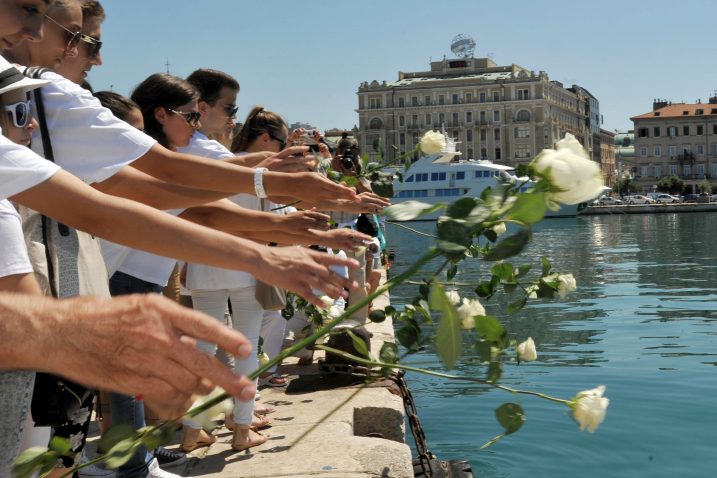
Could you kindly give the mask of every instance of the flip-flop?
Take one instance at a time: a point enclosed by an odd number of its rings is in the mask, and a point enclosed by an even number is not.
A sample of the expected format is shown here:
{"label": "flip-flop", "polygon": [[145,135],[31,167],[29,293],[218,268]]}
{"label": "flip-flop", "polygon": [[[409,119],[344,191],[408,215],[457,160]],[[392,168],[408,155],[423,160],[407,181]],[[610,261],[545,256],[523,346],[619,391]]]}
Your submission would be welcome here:
{"label": "flip-flop", "polygon": [[273,408],[268,406],[265,406],[261,407],[256,407],[254,410],[254,414],[259,416],[260,415],[267,415],[275,412],[277,411]]}
{"label": "flip-flop", "polygon": [[258,379],[258,386],[263,387],[284,387],[288,385],[289,380],[285,377],[272,373],[266,377]]}

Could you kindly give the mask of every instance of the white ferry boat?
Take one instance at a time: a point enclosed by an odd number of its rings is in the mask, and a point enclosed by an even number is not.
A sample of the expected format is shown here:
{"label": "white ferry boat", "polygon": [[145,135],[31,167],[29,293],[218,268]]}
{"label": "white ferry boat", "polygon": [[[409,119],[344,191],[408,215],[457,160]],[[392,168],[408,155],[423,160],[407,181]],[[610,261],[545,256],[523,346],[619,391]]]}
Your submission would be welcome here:
{"label": "white ferry boat", "polygon": [[[527,177],[518,178],[514,168],[485,160],[459,159],[461,153],[455,151],[455,142],[447,138],[446,147],[441,153],[424,156],[414,163],[404,175],[404,182],[394,181],[394,197],[391,201],[395,204],[410,200],[416,200],[430,204],[443,203],[451,203],[463,196],[478,197],[486,187],[496,187],[506,179],[515,180],[522,184],[521,190],[528,190],[534,183]],[[549,210],[545,217],[575,217],[586,205],[563,205],[559,211]],[[444,213],[442,209],[433,213],[422,216],[417,220],[434,220]]]}

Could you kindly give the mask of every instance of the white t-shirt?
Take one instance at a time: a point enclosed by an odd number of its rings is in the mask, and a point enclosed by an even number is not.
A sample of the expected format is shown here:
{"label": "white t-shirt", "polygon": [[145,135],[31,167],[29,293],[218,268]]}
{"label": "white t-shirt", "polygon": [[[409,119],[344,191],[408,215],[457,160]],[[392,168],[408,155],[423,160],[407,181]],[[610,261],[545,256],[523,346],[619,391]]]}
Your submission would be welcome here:
{"label": "white t-shirt", "polygon": [[2,254],[0,254],[0,277],[4,277],[17,274],[33,273],[33,269],[29,259],[23,234],[21,218],[8,200],[0,200],[0,250],[2,250]]}
{"label": "white t-shirt", "polygon": [[1,134],[0,129],[0,199],[5,199],[35,186],[45,181],[54,175],[61,168],[39,156],[27,148],[11,141]]}
{"label": "white t-shirt", "polygon": [[[145,154],[157,141],[114,116],[109,109],[103,107],[99,101],[88,91],[54,72],[44,72],[41,78],[52,81],[41,88],[46,120],[50,135],[55,161],[58,165],[88,183],[100,182],[110,177],[122,168]],[[32,149],[42,156],[43,152],[40,128],[35,128],[32,137]]]}
{"label": "white t-shirt", "polygon": [[[126,247],[112,242],[100,239],[102,254],[110,278],[117,271],[163,287],[167,285],[177,260]],[[176,216],[180,214],[186,209],[172,209],[164,212]]]}
{"label": "white t-shirt", "polygon": [[[231,289],[255,286],[257,281],[252,275],[246,272],[213,267],[201,264],[190,263],[188,267],[186,284],[188,290],[208,290]],[[222,160],[236,156],[219,142],[208,139],[202,132],[196,132],[186,148],[179,148],[178,152],[191,154],[211,159]],[[239,194],[228,199],[241,206],[248,209],[261,210],[260,200],[255,196],[247,194]]]}

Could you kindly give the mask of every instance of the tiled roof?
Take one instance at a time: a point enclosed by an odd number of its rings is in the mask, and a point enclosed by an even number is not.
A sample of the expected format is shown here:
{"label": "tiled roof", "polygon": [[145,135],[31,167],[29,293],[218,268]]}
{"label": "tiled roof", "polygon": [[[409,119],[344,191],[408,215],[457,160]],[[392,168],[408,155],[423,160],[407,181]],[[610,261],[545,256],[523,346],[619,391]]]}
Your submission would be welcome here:
{"label": "tiled roof", "polygon": [[[663,107],[651,112],[632,117],[631,120],[659,118],[667,118],[690,117],[705,115],[717,115],[717,104],[707,103],[688,104],[682,103],[672,104]],[[699,109],[703,112],[698,113]]]}

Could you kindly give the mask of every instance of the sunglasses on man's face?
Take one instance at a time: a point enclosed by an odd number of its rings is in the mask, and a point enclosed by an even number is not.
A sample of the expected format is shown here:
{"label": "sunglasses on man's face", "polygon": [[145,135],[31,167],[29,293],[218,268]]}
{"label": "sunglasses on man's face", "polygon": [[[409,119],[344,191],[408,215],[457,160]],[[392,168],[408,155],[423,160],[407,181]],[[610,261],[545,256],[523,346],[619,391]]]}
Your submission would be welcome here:
{"label": "sunglasses on man's face", "polygon": [[14,126],[18,128],[25,128],[29,122],[31,117],[30,109],[31,107],[31,102],[32,101],[28,100],[24,102],[20,102],[4,106],[5,111],[9,113],[13,120]]}
{"label": "sunglasses on man's face", "polygon": [[183,117],[188,124],[193,127],[196,127],[198,124],[201,116],[200,112],[196,111],[186,112],[179,111],[168,108],[166,109],[172,113]]}
{"label": "sunglasses on man's face", "polygon": [[72,50],[77,47],[81,39],[82,35],[81,31],[73,32],[67,28],[51,17],[46,14],[45,18],[49,20],[66,32],[65,33],[67,39],[67,43],[65,47],[66,50]]}
{"label": "sunglasses on man's face", "polygon": [[81,41],[86,44],[87,52],[87,58],[93,58],[99,56],[101,47],[103,43],[99,40],[85,34],[81,34]]}
{"label": "sunglasses on man's face", "polygon": [[228,104],[223,106],[225,112],[229,118],[234,117],[238,111],[238,107],[234,105]]}

